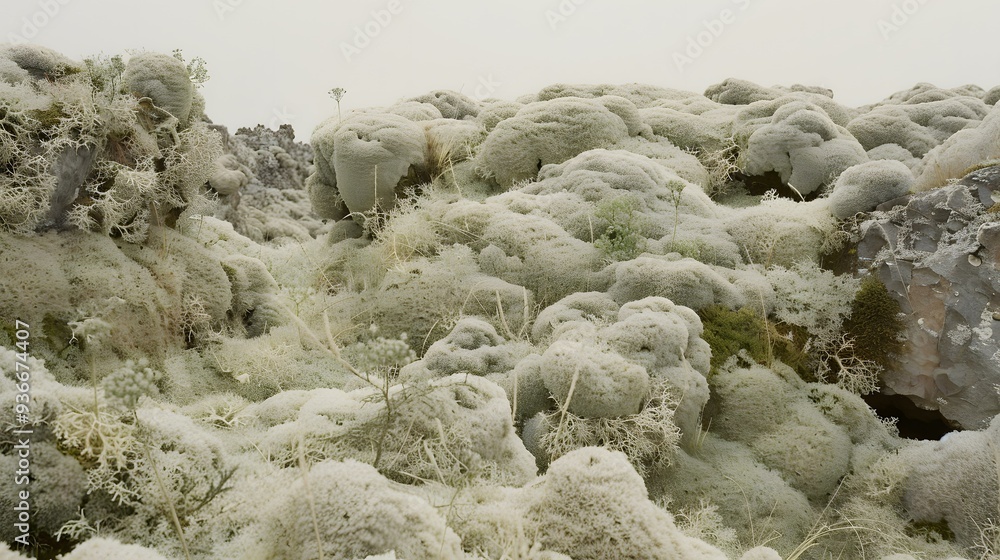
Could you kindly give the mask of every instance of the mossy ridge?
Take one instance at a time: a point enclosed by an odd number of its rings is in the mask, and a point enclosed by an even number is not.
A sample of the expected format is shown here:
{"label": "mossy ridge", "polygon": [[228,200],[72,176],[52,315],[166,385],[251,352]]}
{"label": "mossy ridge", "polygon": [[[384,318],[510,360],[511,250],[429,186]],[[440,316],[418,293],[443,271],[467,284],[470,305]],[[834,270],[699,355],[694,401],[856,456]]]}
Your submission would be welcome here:
{"label": "mossy ridge", "polygon": [[962,172],[962,178],[970,174],[983,169],[1000,166],[1000,158],[992,158],[990,159],[984,160],[967,168],[967,169]]}

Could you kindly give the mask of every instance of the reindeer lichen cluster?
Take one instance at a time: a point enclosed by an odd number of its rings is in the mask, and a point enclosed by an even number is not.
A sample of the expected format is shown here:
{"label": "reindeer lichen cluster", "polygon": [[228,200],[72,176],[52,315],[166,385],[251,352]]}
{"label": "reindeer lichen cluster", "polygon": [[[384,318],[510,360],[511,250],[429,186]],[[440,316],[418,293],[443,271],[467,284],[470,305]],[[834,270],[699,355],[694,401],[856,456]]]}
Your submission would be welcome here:
{"label": "reindeer lichen cluster", "polygon": [[[218,157],[222,154],[221,138],[202,121],[203,102],[194,87],[208,78],[203,59],[196,58],[186,65],[173,57],[143,53],[126,62],[122,56],[94,56],[41,79],[28,78],[11,82],[0,81],[0,221],[0,230],[23,234],[45,229],[73,227],[102,233],[138,243],[146,239],[150,225],[170,225],[183,210],[197,201]],[[170,75],[174,70],[163,58],[179,65],[184,75],[179,81]],[[188,110],[186,115],[173,115],[179,107]],[[145,80],[138,84],[133,76],[138,74]]]}

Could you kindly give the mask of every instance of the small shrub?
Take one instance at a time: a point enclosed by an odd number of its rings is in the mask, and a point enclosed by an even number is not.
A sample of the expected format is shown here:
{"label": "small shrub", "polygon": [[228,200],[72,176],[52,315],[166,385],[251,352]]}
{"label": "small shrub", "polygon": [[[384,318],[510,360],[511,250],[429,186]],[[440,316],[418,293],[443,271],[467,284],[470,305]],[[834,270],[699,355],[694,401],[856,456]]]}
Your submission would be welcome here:
{"label": "small shrub", "polygon": [[206,62],[202,57],[193,57],[190,61],[186,61],[184,57],[181,49],[176,49],[172,51],[172,56],[185,64],[193,84],[197,88],[203,87],[201,86],[210,79]]}
{"label": "small shrub", "polygon": [[24,107],[15,99],[0,99],[0,167],[4,172],[0,174],[0,190],[3,194],[3,200],[0,206],[0,229],[17,233],[28,233],[44,220],[51,197],[57,186],[57,179],[49,172],[54,156],[48,153],[38,154],[31,148],[38,144],[38,131],[39,121],[31,116],[28,108]]}
{"label": "small shrub", "polygon": [[135,424],[126,422],[127,416],[112,412],[105,407],[98,407],[95,411],[69,408],[57,417],[53,425],[53,430],[64,452],[77,457],[88,470],[90,491],[106,491],[112,500],[120,504],[128,503],[138,498],[135,489],[128,481],[128,472],[138,467],[141,462]]}
{"label": "small shrub", "polygon": [[127,410],[134,410],[142,396],[151,395],[157,393],[156,380],[156,374],[149,366],[148,360],[144,358],[137,363],[131,360],[127,361],[124,366],[102,380],[102,385],[104,389],[106,398],[115,406]]}
{"label": "small shrub", "polygon": [[381,375],[388,374],[390,378],[395,376],[399,369],[417,359],[417,355],[408,342],[406,333],[401,333],[398,338],[389,339],[377,335],[379,330],[377,326],[373,324],[369,329],[370,339],[355,344],[345,349],[348,361],[360,371]]}
{"label": "small shrub", "polygon": [[843,335],[825,348],[821,350],[821,358],[817,376],[824,380],[830,372],[836,377],[836,383],[839,387],[859,395],[865,395],[879,391],[879,376],[883,370],[882,366],[871,360],[859,358],[856,352],[857,340],[847,335]]}
{"label": "small shrub", "polygon": [[130,242],[141,242],[146,239],[150,222],[150,203],[160,192],[152,158],[147,158],[134,169],[111,161],[102,161],[95,168],[91,180],[83,189],[91,202],[74,206],[69,212],[69,222],[80,228],[121,237]]}
{"label": "small shrub", "polygon": [[604,233],[593,243],[604,252],[608,260],[613,262],[628,261],[641,254],[645,246],[645,240],[640,233],[641,217],[636,214],[639,204],[635,199],[628,197],[621,197],[599,204],[594,216],[606,225]]}
{"label": "small shrub", "polygon": [[674,222],[671,240],[671,247],[675,246],[679,215],[679,208],[681,201],[681,195],[686,185],[683,181],[677,180],[670,180],[667,184],[670,193],[670,197],[674,207],[675,213],[674,218]]}
{"label": "small shrub", "polygon": [[844,322],[844,332],[855,340],[853,352],[857,359],[872,362],[883,368],[890,368],[896,355],[900,353],[903,344],[900,338],[903,328],[903,323],[899,316],[901,309],[900,305],[889,293],[886,287],[872,274],[863,279],[852,304],[850,317]]}
{"label": "small shrub", "polygon": [[699,153],[699,159],[708,171],[709,175],[708,187],[706,191],[712,198],[717,199],[726,195],[734,181],[732,177],[740,171],[737,162],[739,155],[739,147],[733,136],[726,138],[722,147],[715,151]]}
{"label": "small shrub", "polygon": [[577,449],[590,446],[602,446],[614,451],[621,451],[640,475],[644,475],[650,467],[656,470],[669,465],[680,439],[680,431],[672,419],[679,403],[670,384],[660,381],[653,386],[650,397],[640,412],[636,414],[612,418],[603,417],[585,418],[560,409],[547,414],[544,421],[550,427],[540,438],[541,445],[552,461]]}
{"label": "small shrub", "polygon": [[111,101],[117,96],[126,94],[123,84],[123,76],[126,65],[121,55],[108,56],[102,54],[84,59],[85,71],[91,87],[93,100],[97,101],[98,96],[102,96]]}
{"label": "small shrub", "polygon": [[810,262],[800,261],[790,267],[772,266],[764,274],[773,287],[776,295],[776,303],[772,313],[774,318],[781,323],[791,326],[799,327],[814,340],[813,346],[824,346],[835,340],[842,327],[843,321],[850,313],[852,300],[857,292],[860,282],[848,274],[837,275]]}

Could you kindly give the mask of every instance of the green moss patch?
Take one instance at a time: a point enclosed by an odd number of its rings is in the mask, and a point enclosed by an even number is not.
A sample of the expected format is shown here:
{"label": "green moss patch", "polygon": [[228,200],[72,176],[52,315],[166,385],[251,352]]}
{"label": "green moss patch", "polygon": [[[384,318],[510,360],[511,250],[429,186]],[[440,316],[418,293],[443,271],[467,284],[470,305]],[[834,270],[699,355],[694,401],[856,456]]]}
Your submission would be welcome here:
{"label": "green moss patch", "polygon": [[892,298],[884,284],[872,275],[864,278],[852,304],[851,314],[844,324],[844,331],[855,339],[855,354],[859,359],[873,361],[884,368],[890,368],[894,358],[902,349],[901,334],[903,330],[903,323],[899,316],[901,309],[900,304]]}
{"label": "green moss patch", "polygon": [[712,351],[711,364],[713,370],[723,364],[741,350],[746,350],[757,363],[766,364],[779,360],[794,369],[802,376],[808,373],[808,358],[797,341],[802,337],[790,336],[781,332],[775,324],[763,318],[751,308],[744,307],[734,311],[723,306],[710,306],[699,311],[704,327],[702,337],[710,346]]}

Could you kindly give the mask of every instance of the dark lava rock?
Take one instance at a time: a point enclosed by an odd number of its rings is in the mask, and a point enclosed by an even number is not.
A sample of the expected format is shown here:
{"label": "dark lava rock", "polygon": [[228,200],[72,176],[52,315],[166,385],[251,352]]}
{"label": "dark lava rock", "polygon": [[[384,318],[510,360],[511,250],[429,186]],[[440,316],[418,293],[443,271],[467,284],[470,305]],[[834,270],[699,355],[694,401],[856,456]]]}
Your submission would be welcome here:
{"label": "dark lava rock", "polygon": [[861,224],[862,239],[857,249],[860,264],[869,266],[900,304],[905,316],[905,345],[897,364],[883,375],[886,394],[905,395],[921,408],[938,411],[958,428],[983,429],[1000,411],[1000,239],[1000,213],[987,211],[1000,200],[1000,165],[975,171],[954,184],[891,201]]}

